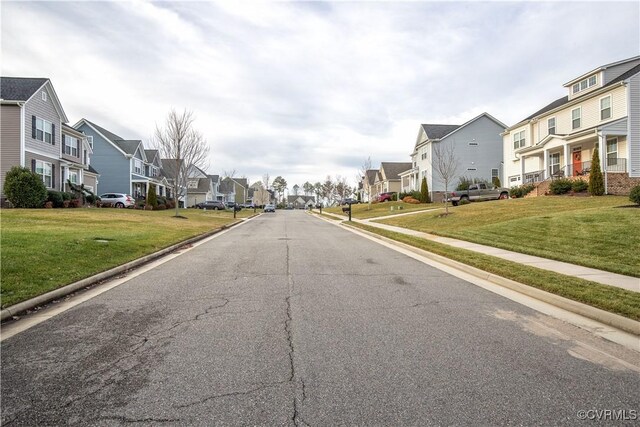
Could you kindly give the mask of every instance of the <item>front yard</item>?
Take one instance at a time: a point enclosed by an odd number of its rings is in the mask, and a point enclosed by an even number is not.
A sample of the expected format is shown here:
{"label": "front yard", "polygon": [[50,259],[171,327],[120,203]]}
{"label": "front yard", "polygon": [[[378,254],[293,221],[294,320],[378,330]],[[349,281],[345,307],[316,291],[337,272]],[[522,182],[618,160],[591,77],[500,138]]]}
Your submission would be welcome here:
{"label": "front yard", "polygon": [[600,197],[541,197],[476,203],[450,208],[451,216],[441,216],[442,210],[407,216],[378,220],[383,223],[506,249],[632,276],[640,278],[640,208],[628,207],[631,203],[627,197],[604,196]]}
{"label": "front yard", "polygon": [[[233,212],[206,211],[181,209],[180,214],[188,219],[174,218],[175,210],[151,211],[123,209],[80,209],[3,209],[0,213],[1,227],[0,250],[0,299],[3,308],[133,260],[192,237],[234,222]],[[254,210],[244,210],[238,213],[238,218],[252,215]]]}
{"label": "front yard", "polygon": [[[363,219],[367,219],[417,211],[435,209],[441,207],[439,204],[412,204],[406,203],[399,201],[401,202],[393,202],[373,203],[370,205],[367,203],[352,205],[352,218]],[[342,212],[342,208],[341,206],[335,207],[323,209],[323,211],[336,214],[347,215]]]}

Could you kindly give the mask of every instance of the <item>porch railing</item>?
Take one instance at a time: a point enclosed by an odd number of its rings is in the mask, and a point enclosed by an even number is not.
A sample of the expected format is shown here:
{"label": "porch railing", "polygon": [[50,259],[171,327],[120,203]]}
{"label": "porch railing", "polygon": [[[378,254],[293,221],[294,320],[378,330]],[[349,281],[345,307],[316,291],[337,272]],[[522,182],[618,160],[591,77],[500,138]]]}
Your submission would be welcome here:
{"label": "porch railing", "polygon": [[[590,161],[585,161],[575,165],[573,164],[567,165],[561,168],[554,166],[549,166],[548,171],[548,175],[551,179],[563,177],[578,176],[583,176],[587,175],[591,172],[592,162]],[[623,158],[608,158],[607,161],[606,172],[627,172],[627,159]]]}
{"label": "porch railing", "polygon": [[627,159],[625,158],[607,158],[607,166],[606,168],[607,172],[627,172]]}
{"label": "porch railing", "polygon": [[524,176],[524,183],[533,183],[540,182],[544,181],[544,170],[538,170],[540,171],[536,171],[525,173]]}

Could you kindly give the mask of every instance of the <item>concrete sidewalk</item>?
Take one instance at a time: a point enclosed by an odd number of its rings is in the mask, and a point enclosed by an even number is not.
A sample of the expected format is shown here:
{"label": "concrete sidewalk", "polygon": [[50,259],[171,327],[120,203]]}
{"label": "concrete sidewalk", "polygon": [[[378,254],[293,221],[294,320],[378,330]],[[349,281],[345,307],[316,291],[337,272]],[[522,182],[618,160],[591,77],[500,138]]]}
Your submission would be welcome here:
{"label": "concrete sidewalk", "polygon": [[[387,230],[430,240],[455,247],[461,248],[488,255],[550,271],[624,289],[640,293],[640,278],[632,277],[568,263],[520,253],[498,248],[431,234],[375,222],[376,218],[363,220],[351,218],[356,222]],[[327,213],[328,215],[347,220],[345,216]]]}

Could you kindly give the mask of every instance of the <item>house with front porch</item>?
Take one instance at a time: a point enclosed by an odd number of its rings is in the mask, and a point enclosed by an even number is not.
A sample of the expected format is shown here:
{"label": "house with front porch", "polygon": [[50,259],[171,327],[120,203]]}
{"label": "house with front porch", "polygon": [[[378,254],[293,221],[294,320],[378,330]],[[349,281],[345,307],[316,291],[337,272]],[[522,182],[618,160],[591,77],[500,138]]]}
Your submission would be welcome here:
{"label": "house with front porch", "polygon": [[160,196],[166,196],[167,181],[160,175],[161,162],[155,149],[150,154],[154,157],[150,162],[141,140],[127,140],[95,123],[83,118],[73,128],[83,133],[88,139],[93,151],[91,163],[100,173],[101,192],[125,193],[137,198],[145,198],[150,185],[156,185],[156,194]]}
{"label": "house with front porch", "polygon": [[503,181],[502,161],[503,157],[503,139],[501,135],[507,125],[485,112],[460,125],[452,124],[421,124],[419,130],[411,157],[411,162],[407,168],[399,174],[401,179],[401,192],[420,191],[422,180],[426,178],[431,198],[435,201],[441,201],[445,191],[444,183],[431,164],[435,161],[436,147],[453,147],[453,152],[458,165],[457,174],[450,179],[448,191],[453,190],[461,177],[483,180],[490,182],[496,177]]}
{"label": "house with front porch", "polygon": [[[552,102],[516,124],[507,128],[503,134],[503,148],[507,185],[511,187],[528,183],[541,183],[559,177],[588,180],[594,149],[598,145],[601,167],[604,177],[606,194],[628,194],[633,186],[640,184],[640,56],[630,58],[601,66],[585,73],[563,84],[568,94]],[[547,186],[538,184],[539,189]]]}
{"label": "house with front porch", "polygon": [[[69,191],[68,180],[79,186],[83,184],[92,191],[97,191],[98,179],[98,172],[89,165],[92,152],[86,137],[67,125],[68,119],[51,81],[46,78],[0,77],[0,84],[0,167],[0,192],[2,191],[6,174],[13,166],[26,167],[39,175],[48,190]],[[5,198],[0,194],[0,200]]]}

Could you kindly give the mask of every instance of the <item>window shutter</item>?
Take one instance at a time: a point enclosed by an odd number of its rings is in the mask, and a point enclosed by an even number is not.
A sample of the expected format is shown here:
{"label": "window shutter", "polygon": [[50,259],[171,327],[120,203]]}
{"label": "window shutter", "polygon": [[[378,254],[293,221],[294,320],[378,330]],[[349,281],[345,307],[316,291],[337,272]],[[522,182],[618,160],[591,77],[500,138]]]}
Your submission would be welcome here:
{"label": "window shutter", "polygon": [[32,116],[32,138],[36,139],[36,116]]}
{"label": "window shutter", "polygon": [[36,168],[36,161],[37,160],[33,159],[31,161],[31,168],[32,172],[34,172],[35,174]]}
{"label": "window shutter", "polygon": [[52,164],[51,171],[52,190],[56,188],[55,183],[55,165]]}
{"label": "window shutter", "polygon": [[55,145],[55,126],[56,125],[52,124],[52,145]]}

